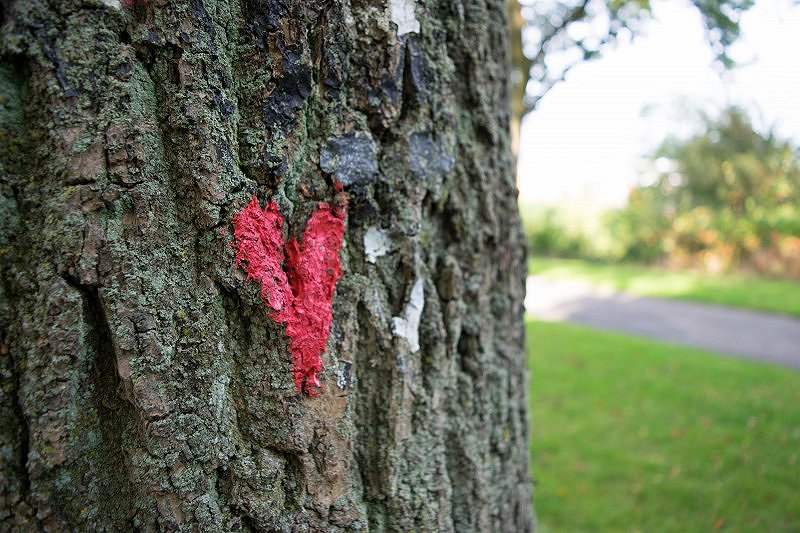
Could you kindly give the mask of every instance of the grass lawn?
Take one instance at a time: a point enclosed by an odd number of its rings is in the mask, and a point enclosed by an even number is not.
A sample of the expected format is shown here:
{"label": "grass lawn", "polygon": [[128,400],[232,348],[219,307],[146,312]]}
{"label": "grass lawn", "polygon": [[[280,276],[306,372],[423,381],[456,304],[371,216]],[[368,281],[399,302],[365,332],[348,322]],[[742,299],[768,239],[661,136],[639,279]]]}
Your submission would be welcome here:
{"label": "grass lawn", "polygon": [[800,372],[762,364],[717,356],[707,352],[569,325],[538,322],[528,321],[529,354],[532,379],[531,407],[533,422],[532,459],[536,506],[541,532],[604,531],[681,532],[800,532]]}
{"label": "grass lawn", "polygon": [[554,278],[571,278],[630,292],[638,295],[685,299],[781,313],[800,317],[800,283],[795,282],[738,275],[713,275],[684,271],[675,271],[630,264],[611,264],[597,263],[581,260],[540,258],[531,258],[528,272]]}

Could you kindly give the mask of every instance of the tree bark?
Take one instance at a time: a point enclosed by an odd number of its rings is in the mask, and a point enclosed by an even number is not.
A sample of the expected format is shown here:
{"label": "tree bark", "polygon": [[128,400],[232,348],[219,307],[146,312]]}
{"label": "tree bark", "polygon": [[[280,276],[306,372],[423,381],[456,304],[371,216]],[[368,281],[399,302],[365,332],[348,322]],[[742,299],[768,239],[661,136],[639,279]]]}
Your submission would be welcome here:
{"label": "tree bark", "polygon": [[[523,309],[525,259],[511,166],[506,5],[505,0],[135,0],[4,0],[0,55],[0,255],[3,274],[0,296],[0,530],[443,530],[525,531],[533,528],[529,472]],[[338,179],[350,197],[341,259],[343,272],[333,300],[333,324],[323,359],[322,392],[314,398],[297,392],[284,326],[272,319],[256,284],[234,265],[230,220],[255,195],[262,203],[275,199],[285,219],[285,234],[298,237],[319,202],[333,200]]]}

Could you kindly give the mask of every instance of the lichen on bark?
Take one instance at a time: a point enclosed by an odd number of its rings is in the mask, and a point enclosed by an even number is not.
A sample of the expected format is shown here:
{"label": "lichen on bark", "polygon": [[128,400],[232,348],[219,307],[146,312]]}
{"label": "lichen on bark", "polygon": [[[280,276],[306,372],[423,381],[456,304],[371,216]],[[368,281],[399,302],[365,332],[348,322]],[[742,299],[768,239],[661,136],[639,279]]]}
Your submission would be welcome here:
{"label": "lichen on bark", "polygon": [[[531,530],[533,526],[528,462],[527,391],[522,322],[524,256],[509,149],[505,3],[500,0],[432,0],[402,3],[370,0],[150,0],[130,5],[102,0],[11,0],[4,2],[0,32],[0,295],[0,530],[94,530]],[[333,300],[333,323],[324,358],[323,393],[314,399],[297,394],[290,370],[289,339],[235,264],[229,220],[255,195],[263,205],[274,199],[287,221],[285,238],[298,237],[319,203],[333,200],[337,176],[343,176],[349,205],[341,257],[343,273]],[[382,252],[364,248],[370,231],[381,231]],[[418,335],[395,334],[398,316]],[[395,4],[402,6],[403,31],[398,32]]]}

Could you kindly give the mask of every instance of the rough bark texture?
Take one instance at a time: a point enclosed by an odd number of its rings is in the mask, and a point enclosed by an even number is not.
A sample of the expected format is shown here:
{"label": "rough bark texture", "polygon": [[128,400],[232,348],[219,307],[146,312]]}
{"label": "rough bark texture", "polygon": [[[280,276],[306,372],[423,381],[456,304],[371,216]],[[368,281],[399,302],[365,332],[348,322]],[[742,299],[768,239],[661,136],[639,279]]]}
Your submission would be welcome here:
{"label": "rough bark texture", "polygon": [[[3,275],[0,302],[0,530],[194,529],[207,530],[530,530],[533,526],[528,467],[526,389],[522,318],[524,259],[509,146],[505,0],[137,0],[129,9],[115,0],[3,0],[0,50],[0,255]],[[342,259],[344,273],[334,296],[332,331],[324,358],[323,393],[313,399],[296,393],[283,326],[270,319],[257,287],[234,264],[229,222],[251,197],[279,202],[290,235],[298,236],[318,202],[333,199],[335,178],[341,180],[350,199]]]}

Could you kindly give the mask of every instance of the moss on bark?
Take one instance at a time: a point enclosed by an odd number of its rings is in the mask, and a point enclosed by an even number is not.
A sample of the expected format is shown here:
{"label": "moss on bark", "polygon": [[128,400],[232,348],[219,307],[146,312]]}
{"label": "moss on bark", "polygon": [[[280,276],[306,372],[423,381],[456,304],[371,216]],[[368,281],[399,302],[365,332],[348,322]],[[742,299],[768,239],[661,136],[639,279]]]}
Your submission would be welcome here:
{"label": "moss on bark", "polygon": [[[509,149],[505,2],[489,1],[138,0],[128,9],[115,0],[13,0],[5,3],[0,46],[0,146],[0,255],[4,279],[0,296],[0,405],[2,529],[399,530],[532,530],[522,316],[524,256]],[[298,235],[318,202],[332,199],[337,175],[351,198],[342,257],[344,273],[333,302],[334,323],[324,360],[322,396],[298,397],[292,379],[286,338],[260,301],[259,289],[234,268],[229,222],[251,195],[278,200],[292,235]],[[381,234],[381,252],[366,253],[365,235]],[[407,20],[409,5],[420,29]]]}

